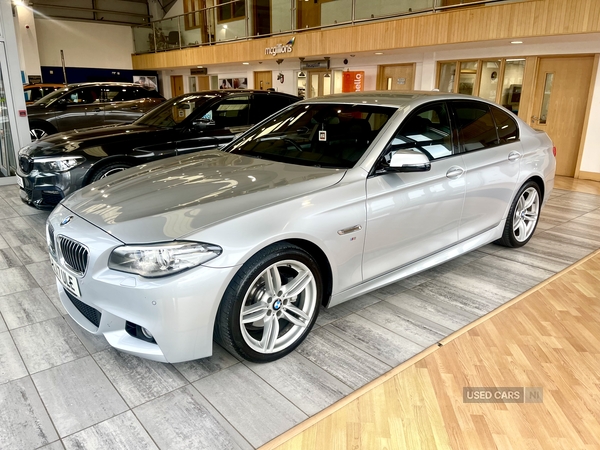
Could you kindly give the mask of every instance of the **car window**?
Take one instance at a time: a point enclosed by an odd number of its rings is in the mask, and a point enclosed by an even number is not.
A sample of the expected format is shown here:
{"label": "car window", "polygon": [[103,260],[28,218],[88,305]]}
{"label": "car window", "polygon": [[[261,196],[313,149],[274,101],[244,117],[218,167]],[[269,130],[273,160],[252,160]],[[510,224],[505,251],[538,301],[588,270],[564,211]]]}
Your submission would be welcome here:
{"label": "car window", "polygon": [[212,107],[201,119],[205,119],[214,121],[216,128],[226,128],[242,126],[247,126],[249,123],[249,105],[250,97],[246,95],[245,96],[227,97]]}
{"label": "car window", "polygon": [[113,102],[131,100],[135,99],[134,98],[131,92],[131,90],[126,87],[120,86],[106,86],[101,89],[103,90],[105,101]]}
{"label": "car window", "polygon": [[495,124],[488,105],[484,103],[474,102],[465,102],[461,101],[452,103],[456,112],[457,122],[457,126],[463,151],[473,151],[492,147],[498,145],[498,137]]}
{"label": "car window", "polygon": [[271,115],[289,105],[296,102],[296,99],[278,95],[264,94],[256,94],[252,97],[250,112],[250,124],[256,124]]}
{"label": "car window", "polygon": [[391,154],[395,151],[400,149],[411,150],[423,153],[431,160],[437,159],[450,156],[454,153],[454,149],[452,141],[452,134],[447,106],[442,102],[428,105],[420,108],[404,120],[395,136],[390,143],[389,150],[385,155],[386,159],[391,158]]}
{"label": "car window", "polygon": [[515,120],[507,113],[501,109],[491,106],[492,113],[496,126],[500,145],[513,142],[519,139],[519,129]]}
{"label": "car window", "polygon": [[188,94],[183,96],[177,97],[166,102],[144,115],[135,122],[137,124],[163,128],[167,128],[175,126],[182,122],[194,112],[199,109],[204,109],[207,102],[213,100],[214,96],[198,94]]}
{"label": "car window", "polygon": [[303,103],[284,110],[265,123],[246,134],[245,138],[234,141],[231,147],[223,150],[243,155],[293,164],[307,165],[323,167],[350,168],[360,159],[383,127],[395,112],[396,108],[358,104],[341,104],[323,103],[309,104]]}
{"label": "car window", "polygon": [[101,102],[100,87],[96,86],[87,87],[76,89],[68,93],[68,94],[65,98],[67,99],[67,103],[72,104],[88,104],[97,102]]}
{"label": "car window", "polygon": [[43,90],[42,96],[48,95],[49,94],[53,92],[58,89],[55,87],[42,87],[42,92]]}

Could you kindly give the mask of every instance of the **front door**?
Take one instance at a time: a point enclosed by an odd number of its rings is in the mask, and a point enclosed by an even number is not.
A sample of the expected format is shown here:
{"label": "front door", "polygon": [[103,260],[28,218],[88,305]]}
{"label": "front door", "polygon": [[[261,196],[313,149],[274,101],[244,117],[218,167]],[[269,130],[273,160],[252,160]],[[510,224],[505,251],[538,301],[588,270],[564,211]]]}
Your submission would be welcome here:
{"label": "front door", "polygon": [[312,98],[320,96],[327,95],[331,94],[332,89],[331,88],[332,79],[331,75],[329,71],[308,71],[307,76],[307,81],[306,98]]}
{"label": "front door", "polygon": [[254,88],[260,90],[266,90],[272,87],[272,71],[254,71]]}
{"label": "front door", "polygon": [[397,65],[387,65],[378,67],[377,89],[380,90],[405,91],[409,91],[414,89],[414,78],[415,64],[399,64]]}
{"label": "front door", "polygon": [[408,150],[426,154],[431,162],[431,169],[426,172],[376,174],[367,179],[367,219],[365,247],[363,261],[363,276],[366,280],[403,266],[453,245],[458,239],[458,232],[465,192],[464,162],[455,144],[447,107],[444,103],[439,102],[419,108],[404,121],[387,150],[386,161],[395,150]]}
{"label": "front door", "polygon": [[171,76],[171,95],[172,97],[176,97],[182,95],[184,92],[183,88],[184,89],[183,77],[182,75],[179,75],[175,76]]}
{"label": "front door", "polygon": [[580,57],[556,57],[540,58],[538,69],[532,115],[530,125],[535,128],[545,131],[553,141],[557,150],[556,163],[557,161],[556,175],[572,177],[575,173],[589,92],[593,66],[593,56],[582,56]]}

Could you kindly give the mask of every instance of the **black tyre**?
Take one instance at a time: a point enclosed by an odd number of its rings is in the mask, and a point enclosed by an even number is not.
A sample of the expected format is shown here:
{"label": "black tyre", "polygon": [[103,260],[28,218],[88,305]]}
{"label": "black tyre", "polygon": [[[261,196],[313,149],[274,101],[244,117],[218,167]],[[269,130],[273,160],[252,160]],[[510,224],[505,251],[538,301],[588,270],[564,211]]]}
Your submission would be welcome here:
{"label": "black tyre", "polygon": [[541,196],[539,186],[534,181],[529,181],[523,185],[517,194],[510,209],[507,219],[502,237],[495,243],[508,247],[516,248],[525,245],[532,237],[538,224],[541,204]]}
{"label": "black tyre", "polygon": [[224,347],[250,361],[257,362],[269,362],[280,358],[291,352],[304,340],[316,321],[323,294],[323,284],[318,265],[311,255],[297,246],[286,243],[276,244],[261,251],[244,264],[231,281],[224,295],[218,311],[215,327],[215,336]]}
{"label": "black tyre", "polygon": [[118,173],[131,167],[131,165],[123,162],[116,162],[105,166],[103,166],[96,170],[89,179],[89,183],[94,182],[111,175]]}
{"label": "black tyre", "polygon": [[49,135],[57,133],[57,130],[53,126],[48,123],[44,122],[31,122],[30,125],[30,132],[31,140],[33,141],[41,139]]}

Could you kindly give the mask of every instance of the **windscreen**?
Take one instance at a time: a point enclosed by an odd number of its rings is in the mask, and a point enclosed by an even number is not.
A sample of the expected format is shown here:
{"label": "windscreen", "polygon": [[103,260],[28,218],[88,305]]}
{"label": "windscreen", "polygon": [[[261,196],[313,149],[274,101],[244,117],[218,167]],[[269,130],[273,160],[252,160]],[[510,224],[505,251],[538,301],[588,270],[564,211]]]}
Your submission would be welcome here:
{"label": "windscreen", "polygon": [[203,95],[198,95],[190,94],[167,101],[160,106],[152,110],[133,123],[140,125],[152,126],[162,128],[170,128],[178,125],[190,116],[193,112],[202,107],[215,96]]}
{"label": "windscreen", "polygon": [[227,151],[248,156],[295,164],[337,168],[351,168],[363,155],[383,127],[396,110],[395,108],[360,104],[301,104],[284,110],[275,117],[257,127],[243,138],[234,143]]}

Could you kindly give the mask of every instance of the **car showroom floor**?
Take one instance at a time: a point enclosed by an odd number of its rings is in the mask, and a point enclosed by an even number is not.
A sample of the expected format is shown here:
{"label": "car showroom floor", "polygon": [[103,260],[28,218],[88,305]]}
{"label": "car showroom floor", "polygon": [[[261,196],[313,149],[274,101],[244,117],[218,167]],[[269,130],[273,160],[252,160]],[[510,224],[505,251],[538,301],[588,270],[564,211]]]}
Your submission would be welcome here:
{"label": "car showroom floor", "polygon": [[102,339],[88,335],[67,317],[55,294],[54,276],[47,262],[43,229],[46,215],[20,203],[16,186],[0,187],[0,410],[0,448],[33,449],[52,444],[44,448],[151,448],[171,449],[212,448],[251,448],[260,446],[472,322],[600,248],[600,195],[556,189],[543,211],[536,235],[526,247],[515,250],[489,245],[446,264],[320,313],[316,328],[296,352],[275,363],[259,365],[240,362],[217,346],[212,358],[174,365],[155,363],[116,352]]}

